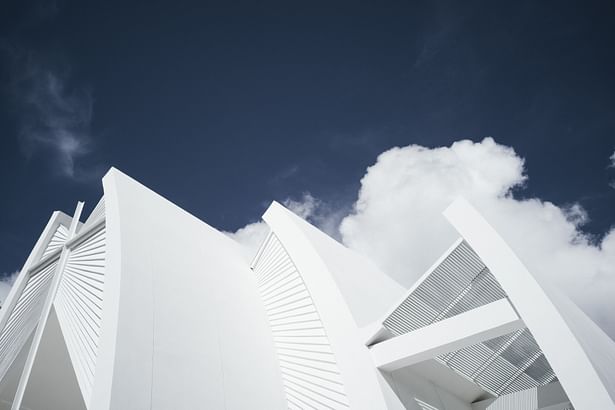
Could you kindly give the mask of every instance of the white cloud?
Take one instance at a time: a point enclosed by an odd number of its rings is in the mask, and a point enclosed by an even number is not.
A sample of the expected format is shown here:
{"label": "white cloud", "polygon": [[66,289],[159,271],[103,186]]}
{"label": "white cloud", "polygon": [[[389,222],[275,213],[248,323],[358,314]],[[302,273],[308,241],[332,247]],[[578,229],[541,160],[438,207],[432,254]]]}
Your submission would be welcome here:
{"label": "white cloud", "polygon": [[0,276],[1,277],[0,282],[0,305],[2,305],[6,299],[19,272],[17,271],[10,274],[5,274]]}
{"label": "white cloud", "polygon": [[244,252],[245,259],[249,262],[251,262],[263,240],[265,239],[269,230],[265,222],[260,221],[251,223],[239,229],[235,232],[223,232],[241,244]]}
{"label": "white cloud", "polygon": [[[284,206],[303,218],[310,221],[332,236],[336,236],[338,224],[341,219],[341,215],[335,212],[322,202],[316,198],[311,193],[307,192],[302,194],[300,199],[287,198],[282,202]],[[266,224],[260,220],[249,224],[239,229],[235,232],[224,232],[243,246],[245,257],[251,261],[269,230]]]}
{"label": "white cloud", "polygon": [[354,213],[345,218],[340,227],[344,242],[374,259],[386,272],[407,286],[415,281],[458,236],[440,213],[458,196],[463,196],[479,209],[486,218],[507,241],[532,271],[556,283],[611,335],[615,337],[615,302],[611,299],[615,291],[615,231],[611,231],[597,244],[593,244],[580,228],[589,219],[584,209],[577,203],[563,208],[537,198],[522,200],[514,198],[512,189],[522,189],[527,178],[524,172],[524,161],[510,148],[497,144],[489,137],[480,142],[460,141],[449,147],[431,149],[417,146],[394,148],[381,154],[363,178]]}
{"label": "white cloud", "polygon": [[615,152],[609,157],[611,158],[609,158],[611,162],[610,167],[615,167]]}
{"label": "white cloud", "polygon": [[308,192],[305,192],[300,200],[296,200],[289,198],[283,201],[283,205],[287,208],[292,211],[297,215],[305,219],[311,218],[315,213],[322,205],[321,201],[312,196],[312,194]]}
{"label": "white cloud", "polygon": [[[327,225],[326,230],[332,234],[338,226],[342,241],[348,246],[372,258],[386,272],[402,284],[409,286],[457,239],[457,234],[442,215],[442,211],[458,196],[463,196],[474,205],[507,241],[531,270],[557,284],[595,320],[611,337],[615,337],[615,299],[615,230],[610,232],[598,243],[593,242],[582,232],[582,225],[588,221],[588,215],[579,203],[560,206],[537,198],[516,200],[512,190],[522,190],[527,179],[524,169],[524,161],[512,148],[497,144],[493,139],[487,138],[480,142],[458,141],[449,147],[427,148],[414,145],[391,149],[381,154],[362,178],[358,198],[351,213],[334,209],[309,195],[298,201],[286,201],[287,205],[319,226]],[[259,228],[266,233],[266,226],[261,221],[238,231],[235,235],[237,240],[259,244],[254,233]]]}

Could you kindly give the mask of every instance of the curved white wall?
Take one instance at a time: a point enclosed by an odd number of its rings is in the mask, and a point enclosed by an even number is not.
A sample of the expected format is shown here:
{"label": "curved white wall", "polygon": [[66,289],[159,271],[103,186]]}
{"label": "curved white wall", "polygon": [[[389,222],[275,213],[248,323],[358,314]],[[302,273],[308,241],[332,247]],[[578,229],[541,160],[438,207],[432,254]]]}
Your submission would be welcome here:
{"label": "curved white wall", "polygon": [[299,273],[316,309],[329,342],[350,408],[355,409],[387,409],[384,396],[380,387],[377,373],[367,348],[364,344],[352,314],[333,276],[341,274],[331,272],[323,257],[311,241],[319,239],[312,237],[308,237],[297,222],[298,217],[277,203],[273,203],[263,217],[284,248]]}
{"label": "curved white wall", "polygon": [[117,170],[113,169],[103,178],[107,231],[107,253],[105,283],[105,301],[97,368],[90,409],[146,409],[243,408],[268,409],[283,408],[285,403],[271,335],[253,274],[243,261],[239,245],[227,237]]}

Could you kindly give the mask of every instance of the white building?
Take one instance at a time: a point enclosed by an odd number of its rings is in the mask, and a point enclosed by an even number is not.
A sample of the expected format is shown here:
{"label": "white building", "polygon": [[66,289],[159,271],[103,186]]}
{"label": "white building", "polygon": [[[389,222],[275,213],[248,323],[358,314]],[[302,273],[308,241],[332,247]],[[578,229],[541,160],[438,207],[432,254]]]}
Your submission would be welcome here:
{"label": "white building", "polygon": [[594,410],[615,409],[615,343],[566,298],[531,274],[489,224],[463,199],[452,204],[443,214],[461,236],[410,290],[402,288],[367,259],[346,248],[275,202],[262,217],[271,230],[251,264],[244,260],[241,245],[120,172],[112,168],[103,179],[104,197],[83,223],[80,202],[73,217],[55,211],[30,254],[0,312],[0,408],[43,410],[89,409],[330,409],[501,410],[505,409]]}

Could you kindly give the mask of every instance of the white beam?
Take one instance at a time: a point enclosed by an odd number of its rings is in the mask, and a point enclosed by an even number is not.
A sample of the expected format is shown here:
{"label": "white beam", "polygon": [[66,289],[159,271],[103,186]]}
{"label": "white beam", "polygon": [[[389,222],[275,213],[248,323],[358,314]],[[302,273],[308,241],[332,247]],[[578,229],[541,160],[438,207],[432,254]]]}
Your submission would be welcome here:
{"label": "white beam", "polygon": [[500,336],[510,333],[525,326],[507,299],[502,299],[491,303],[401,335],[374,345],[370,348],[375,365],[382,370],[391,371],[408,366]]}
{"label": "white beam", "polygon": [[526,324],[558,378],[575,408],[580,409],[588,409],[615,410],[615,347],[612,341],[571,302],[565,297],[532,274],[504,240],[468,202],[459,198],[444,211],[444,215],[478,255],[493,274]]}

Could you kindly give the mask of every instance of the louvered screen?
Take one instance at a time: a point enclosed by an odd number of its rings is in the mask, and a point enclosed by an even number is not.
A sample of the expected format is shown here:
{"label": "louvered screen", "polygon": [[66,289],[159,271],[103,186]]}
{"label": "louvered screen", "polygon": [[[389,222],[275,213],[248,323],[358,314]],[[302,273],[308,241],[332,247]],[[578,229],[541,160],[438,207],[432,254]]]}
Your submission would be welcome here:
{"label": "louvered screen", "polygon": [[72,248],[68,257],[55,301],[56,310],[85,402],[89,401],[94,378],[102,316],[106,248],[105,235],[105,229],[104,224],[100,229]]}
{"label": "louvered screen", "polygon": [[485,341],[478,344],[435,358],[439,361],[478,385],[485,390],[496,396],[503,395],[536,387],[556,381],[556,377],[540,348],[528,329],[524,328],[500,337]]}
{"label": "louvered screen", "polygon": [[15,358],[19,353],[39,321],[54,273],[58,263],[58,257],[56,259],[42,267],[31,273],[29,278],[10,315],[0,335],[0,380],[2,379]]}
{"label": "louvered screen", "polygon": [[[478,256],[465,241],[461,241],[394,311],[383,322],[384,326],[395,335],[411,332],[417,329],[501,299],[507,297],[493,275]],[[485,390],[497,396],[546,384],[555,380],[555,375],[528,329],[522,329],[510,334],[490,340],[436,358],[458,373],[471,380]]]}
{"label": "louvered screen", "polygon": [[56,250],[62,247],[66,241],[68,237],[68,228],[61,224],[57,228],[43,253],[41,259],[45,258]]}
{"label": "louvered screen", "polygon": [[288,405],[292,409],[317,408],[344,409],[349,407],[340,373],[325,330],[313,301],[300,273],[275,234],[270,233],[253,268],[256,275],[259,288],[272,331]]}
{"label": "louvered screen", "polygon": [[462,241],[386,319],[382,324],[394,334],[403,334],[436,322],[507,297],[492,274],[466,242]]}

